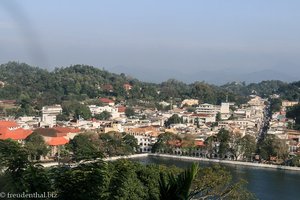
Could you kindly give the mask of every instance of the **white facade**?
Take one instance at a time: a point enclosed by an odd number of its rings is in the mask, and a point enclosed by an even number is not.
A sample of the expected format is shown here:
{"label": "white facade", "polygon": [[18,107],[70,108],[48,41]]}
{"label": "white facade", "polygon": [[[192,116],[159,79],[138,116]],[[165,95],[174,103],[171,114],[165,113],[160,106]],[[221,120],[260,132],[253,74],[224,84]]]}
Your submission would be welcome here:
{"label": "white facade", "polygon": [[52,106],[44,106],[42,109],[42,117],[41,126],[44,127],[50,127],[50,128],[56,125],[56,117],[57,115],[62,113],[62,107],[59,105],[56,105]]}
{"label": "white facade", "polygon": [[156,142],[157,141],[157,137],[155,137],[151,136],[151,134],[146,133],[144,134],[133,134],[134,137],[138,140],[138,144],[140,148],[140,152],[151,152],[152,148],[152,147]]}
{"label": "white facade", "polygon": [[117,108],[109,106],[102,106],[90,105],[89,108],[92,114],[93,117],[95,114],[99,114],[103,112],[104,111],[109,112],[112,116],[112,118],[116,118],[120,116],[120,115]]}
{"label": "white facade", "polygon": [[210,104],[204,103],[206,104],[201,104],[197,107],[196,108],[195,112],[199,114],[212,114],[214,115],[218,113],[219,111],[220,113],[220,106],[218,106]]}

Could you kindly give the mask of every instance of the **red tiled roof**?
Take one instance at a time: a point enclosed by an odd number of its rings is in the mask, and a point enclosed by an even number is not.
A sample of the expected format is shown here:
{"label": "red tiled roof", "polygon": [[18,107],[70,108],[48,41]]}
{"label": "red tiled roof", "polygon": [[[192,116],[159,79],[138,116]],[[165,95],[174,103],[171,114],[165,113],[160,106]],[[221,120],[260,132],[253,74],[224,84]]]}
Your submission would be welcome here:
{"label": "red tiled roof", "polygon": [[45,137],[58,137],[67,136],[67,133],[62,132],[58,132],[56,129],[52,128],[37,128],[39,129],[35,129],[35,133],[36,132],[41,135]]}
{"label": "red tiled roof", "polygon": [[202,141],[195,141],[195,145],[198,146],[205,146],[204,142]]}
{"label": "red tiled roof", "polygon": [[19,140],[23,140],[27,138],[32,132],[31,130],[26,130],[22,128],[19,128],[14,130],[10,130],[6,127],[0,127],[0,139],[4,139],[2,140],[8,139]]}
{"label": "red tiled roof", "polygon": [[54,137],[52,138],[46,142],[48,145],[53,146],[65,145],[66,144],[70,141],[69,140],[63,137]]}
{"label": "red tiled roof", "polygon": [[114,103],[114,101],[110,99],[106,98],[100,98],[99,100],[103,103]]}
{"label": "red tiled roof", "polygon": [[168,144],[172,146],[179,147],[183,144],[182,143],[180,140],[171,140],[167,141]]}
{"label": "red tiled roof", "polygon": [[190,116],[201,117],[210,117],[212,115],[208,114],[193,114]]}
{"label": "red tiled roof", "polygon": [[0,127],[18,127],[18,124],[14,121],[5,121],[1,120],[0,123]]}
{"label": "red tiled roof", "polygon": [[67,127],[54,127],[55,130],[59,133],[79,133],[80,131],[80,129],[75,129]]}
{"label": "red tiled roof", "polygon": [[119,106],[118,108],[117,106],[118,112],[125,112],[126,108],[125,106]]}

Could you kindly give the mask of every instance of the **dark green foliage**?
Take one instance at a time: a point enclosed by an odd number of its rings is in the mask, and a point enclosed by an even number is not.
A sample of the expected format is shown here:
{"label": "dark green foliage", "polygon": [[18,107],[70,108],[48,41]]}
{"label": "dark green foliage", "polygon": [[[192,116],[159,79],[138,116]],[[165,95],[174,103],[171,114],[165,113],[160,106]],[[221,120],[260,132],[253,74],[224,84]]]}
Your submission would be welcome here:
{"label": "dark green foliage", "polygon": [[125,111],[125,115],[128,117],[131,117],[135,115],[136,114],[133,108],[129,107],[127,107]]}
{"label": "dark green foliage", "polygon": [[65,120],[63,119],[77,119],[81,118],[85,119],[89,119],[92,117],[91,113],[89,109],[86,105],[82,104],[77,101],[64,101],[62,104],[63,113],[60,116],[59,114],[59,119]]}
{"label": "dark green foliage", "polygon": [[125,155],[129,155],[135,153],[138,149],[137,139],[134,138],[134,136],[123,134],[116,132],[111,132],[102,134],[99,135],[100,143],[100,148],[104,155],[109,156]]}
{"label": "dark green foliage", "polygon": [[109,195],[108,186],[110,177],[108,168],[108,164],[100,160],[96,162],[90,163],[85,163],[78,166],[74,168],[67,168],[61,167],[53,170],[52,174],[54,178],[54,186],[58,195],[58,199],[64,199],[62,200],[69,199],[84,200],[88,199],[92,200],[105,199],[109,199],[108,196]]}
{"label": "dark green foliage", "polygon": [[291,160],[291,166],[295,166],[300,167],[300,156],[298,155],[296,156],[294,156]]}
{"label": "dark green foliage", "polygon": [[199,170],[199,166],[197,164],[193,164],[190,168],[187,169],[183,172],[176,176],[175,174],[171,173],[168,174],[167,179],[162,173],[160,176],[159,186],[160,190],[160,199],[167,200],[186,200],[190,199],[194,196],[190,191],[193,182]]}
{"label": "dark green foliage", "polygon": [[255,152],[256,148],[256,141],[254,136],[248,135],[246,135],[241,139],[240,144],[240,150],[243,155],[243,160],[250,161],[248,160],[252,160],[252,158]]}
{"label": "dark green foliage", "polygon": [[222,129],[218,132],[217,137],[217,139],[220,144],[219,143],[219,148],[218,152],[220,155],[220,157],[223,157],[228,151],[229,153],[229,147],[230,149],[229,145],[230,139],[230,132],[224,129]]}
{"label": "dark green foliage", "polygon": [[173,146],[170,145],[169,142],[175,140],[181,140],[178,135],[176,135],[172,133],[166,132],[167,133],[163,133],[158,136],[157,142],[153,145],[152,150],[153,153],[162,151],[166,153],[172,153]]}
{"label": "dark green foliage", "polygon": [[[20,145],[11,141],[7,140],[5,141],[0,141],[0,156],[1,166],[5,167],[0,174],[0,189],[2,192],[19,193],[36,193],[40,194],[50,192],[57,194],[56,198],[61,199],[87,199],[91,200],[108,199],[141,200],[178,199],[189,199],[199,194],[204,191],[213,191],[213,197],[231,197],[234,199],[249,199],[247,195],[248,193],[245,189],[234,184],[229,185],[223,181],[228,179],[229,174],[221,173],[216,170],[212,173],[204,173],[198,179],[196,175],[200,173],[197,164],[183,171],[173,167],[168,168],[163,166],[153,165],[145,165],[127,160],[119,160],[112,162],[105,162],[101,160],[97,160],[81,163],[74,167],[60,166],[46,169],[39,165],[33,165],[27,159],[28,155]],[[223,187],[227,190],[218,190]],[[203,170],[211,170],[209,168]]]}
{"label": "dark green foliage", "polygon": [[270,157],[278,157],[276,158],[281,159],[285,160],[287,158],[288,154],[288,147],[284,140],[279,139],[277,136],[273,135],[267,135],[262,141],[257,144],[258,146],[258,151],[260,156],[265,160],[270,160]]}
{"label": "dark green foliage", "polygon": [[97,140],[97,136],[94,136],[90,134],[79,134],[72,139],[67,146],[67,148],[73,152],[74,158],[77,161],[89,159],[94,159],[103,157],[103,155],[101,151],[100,150],[100,144]]}
{"label": "dark green foliage", "polygon": [[25,143],[25,147],[27,150],[32,160],[39,160],[41,156],[46,156],[49,151],[42,136],[35,132],[34,131],[31,135],[26,138]]}
{"label": "dark green foliage", "polygon": [[299,104],[297,105],[296,105],[290,108],[286,114],[287,118],[289,118],[295,120],[295,124],[294,124],[293,128],[297,130],[300,130],[300,104]]}
{"label": "dark green foliage", "polygon": [[178,200],[201,199],[255,199],[255,196],[249,192],[245,188],[245,181],[242,180],[236,183],[231,180],[231,176],[229,172],[217,165],[207,168],[199,168],[198,164],[193,164],[193,165],[176,176],[174,173],[170,173],[166,176],[163,174],[160,175],[159,187],[160,189],[160,200]]}
{"label": "dark green foliage", "polygon": [[165,122],[165,127],[168,127],[172,124],[176,124],[183,123],[183,119],[176,114],[174,114],[166,121]]}
{"label": "dark green foliage", "polygon": [[[13,62],[0,65],[0,79],[6,83],[4,87],[0,89],[0,99],[16,99],[21,106],[19,111],[19,115],[28,114],[32,114],[36,109],[40,109],[42,106],[60,103],[64,101],[83,101],[101,96],[114,96],[119,100],[133,100],[140,99],[149,101],[166,100],[173,98],[175,104],[175,99],[194,98],[198,99],[202,102],[213,103],[219,103],[225,100],[227,94],[229,101],[244,102],[242,97],[219,87],[207,84],[203,82],[197,82],[189,85],[175,80],[169,80],[160,84],[146,83],[121,75],[114,74],[100,69],[85,65],[76,65],[64,68],[58,68],[51,72],[21,63]],[[134,87],[127,93],[123,87],[123,83],[130,83]],[[109,92],[101,87],[106,84],[113,85],[113,92]],[[29,97],[30,102],[26,101]]]}
{"label": "dark green foliage", "polygon": [[102,120],[108,120],[112,117],[111,116],[110,112],[104,111],[103,112],[99,114],[95,114],[94,117],[95,119]]}
{"label": "dark green foliage", "polygon": [[28,153],[26,149],[22,148],[20,144],[12,140],[0,140],[0,169],[3,168],[1,169],[5,168],[8,171],[13,172],[17,172],[21,171],[27,167],[29,163],[28,158]]}
{"label": "dark green foliage", "polygon": [[270,109],[272,113],[279,112],[281,108],[282,102],[282,100],[277,98],[275,99],[270,99]]}

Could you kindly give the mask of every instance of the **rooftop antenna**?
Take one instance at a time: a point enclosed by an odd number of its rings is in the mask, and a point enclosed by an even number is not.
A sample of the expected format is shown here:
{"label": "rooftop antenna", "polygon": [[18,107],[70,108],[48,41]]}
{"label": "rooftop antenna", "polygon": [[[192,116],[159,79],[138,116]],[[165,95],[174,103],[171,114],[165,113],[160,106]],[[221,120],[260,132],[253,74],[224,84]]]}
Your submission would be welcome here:
{"label": "rooftop antenna", "polygon": [[226,103],[228,103],[228,94],[226,94]]}

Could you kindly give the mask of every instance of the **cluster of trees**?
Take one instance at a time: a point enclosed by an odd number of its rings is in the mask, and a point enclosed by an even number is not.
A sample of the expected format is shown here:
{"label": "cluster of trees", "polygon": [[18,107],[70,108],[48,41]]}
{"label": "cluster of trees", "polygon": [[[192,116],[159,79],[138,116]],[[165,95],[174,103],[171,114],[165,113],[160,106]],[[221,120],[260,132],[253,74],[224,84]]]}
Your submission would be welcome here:
{"label": "cluster of trees", "polygon": [[261,157],[263,159],[268,161],[273,159],[271,157],[276,158],[276,160],[286,161],[288,158],[289,153],[288,149],[288,145],[287,145],[285,140],[280,139],[275,135],[273,135],[267,134],[264,139],[258,142],[257,147],[258,145],[257,152]]}
{"label": "cluster of trees", "polygon": [[246,161],[251,161],[253,158],[254,154],[256,150],[256,140],[254,136],[248,135],[243,136],[239,133],[232,133],[227,130],[223,129],[221,129],[216,136],[212,136],[208,137],[205,141],[206,148],[208,152],[208,156],[211,157],[218,155],[219,158],[222,158],[231,157],[236,160],[239,159]]}
{"label": "cluster of trees", "polygon": [[282,100],[279,98],[271,98],[270,101],[270,110],[272,113],[279,112],[281,109],[282,104]]}
{"label": "cluster of trees", "polygon": [[282,99],[293,100],[298,100],[300,97],[300,93],[299,89],[300,85],[300,81],[291,83],[288,83],[276,80],[271,80],[273,81],[263,81],[259,83],[252,83],[248,85],[244,83],[240,83],[234,82],[226,84],[222,86],[221,87],[236,94],[243,95],[241,96],[246,96],[252,94],[256,94],[264,98],[268,98],[270,95],[275,94],[279,94]]}
{"label": "cluster of trees", "polygon": [[168,121],[167,119],[164,124],[166,128],[167,127],[170,127],[171,124],[178,124],[183,123],[183,119],[181,116],[180,118],[178,114],[173,114],[169,119],[168,117]]}
{"label": "cluster of trees", "polygon": [[[196,82],[192,84],[186,84],[182,82],[174,80],[169,80],[160,84],[149,83],[145,83],[124,75],[123,73],[119,75],[107,72],[106,70],[84,65],[76,65],[64,68],[57,68],[51,72],[36,67],[32,67],[24,63],[11,62],[0,65],[0,73],[1,81],[5,82],[5,86],[0,88],[0,99],[12,99],[17,100],[21,108],[13,111],[20,115],[24,114],[29,115],[39,110],[44,105],[60,104],[65,101],[82,101],[95,98],[101,96],[114,96],[118,101],[123,100],[129,101],[139,99],[149,101],[154,106],[156,101],[175,99],[195,98],[203,102],[218,104],[228,96],[229,101],[244,102],[245,98],[226,89],[202,82]],[[123,83],[128,83],[133,86],[130,91],[126,91],[123,87]],[[112,85],[113,91],[104,88],[103,85]]]}
{"label": "cluster of trees", "polygon": [[[172,79],[158,84],[142,82],[122,74],[118,75],[105,70],[86,65],[75,65],[64,68],[57,68],[51,72],[37,67],[33,67],[23,63],[11,62],[0,65],[0,81],[6,82],[4,86],[0,88],[0,99],[8,99],[17,100],[18,107],[9,109],[5,108],[5,113],[9,115],[19,116],[26,115],[37,115],[39,110],[45,105],[60,104],[70,104],[70,102],[87,102],[101,96],[108,96],[113,97],[118,101],[126,100],[126,102],[136,105],[139,99],[148,102],[146,106],[156,107],[160,110],[170,108],[162,108],[157,102],[164,100],[170,102],[174,105],[180,103],[183,99],[190,98],[198,99],[203,103],[219,104],[227,99],[232,102],[236,102],[238,105],[244,103],[248,100],[247,96],[254,93],[266,98],[275,93],[280,95],[282,99],[293,100],[298,100],[300,96],[299,88],[300,82],[286,83],[279,81],[264,81],[260,83],[247,85],[245,84],[230,83],[220,86],[211,85],[204,82],[197,82],[188,84]],[[79,116],[86,118],[91,115],[86,110],[83,104],[79,110],[66,111],[61,118],[75,117]],[[123,83],[128,83],[133,86],[130,91],[126,91],[123,87]],[[104,85],[110,85],[112,90],[105,89]],[[101,118],[104,116],[97,116]]]}
{"label": "cluster of trees", "polygon": [[300,130],[300,104],[296,105],[292,107],[287,111],[286,116],[288,118],[295,120],[295,124],[292,127],[293,129]]}
{"label": "cluster of trees", "polygon": [[282,140],[277,137],[273,135],[268,135],[261,141],[257,142],[255,137],[251,135],[247,135],[243,136],[238,133],[232,133],[225,129],[221,129],[217,135],[208,137],[204,142],[205,145],[201,147],[196,146],[192,135],[178,135],[171,133],[165,133],[158,136],[158,140],[154,145],[152,149],[153,152],[162,152],[171,154],[175,152],[177,147],[181,148],[182,152],[186,152],[190,155],[193,155],[200,150],[203,156],[207,158],[221,158],[219,159],[229,158],[237,160],[237,159],[245,161],[253,161],[255,155],[259,155],[264,160],[269,161],[275,157],[277,161],[283,162],[289,160],[288,151],[288,147],[284,140]]}
{"label": "cluster of trees", "polygon": [[215,166],[208,168],[201,168],[195,164],[185,170],[179,169],[175,167],[167,167],[153,164],[149,165],[145,165],[127,160],[119,160],[112,162],[106,162],[99,160],[92,162],[84,162],[75,167],[60,166],[51,168],[45,168],[40,165],[34,164],[28,160],[28,154],[24,148],[14,141],[6,140],[0,140],[0,191],[8,193],[36,193],[40,194],[47,193],[52,193],[55,198],[60,199],[91,199],[112,199],[137,200],[141,199],[160,200],[216,199],[255,199],[254,195],[245,189],[244,181],[241,180],[237,182],[232,181],[230,173],[220,166]]}
{"label": "cluster of trees", "polygon": [[111,156],[128,155],[133,154],[139,150],[138,142],[137,139],[130,135],[124,133],[112,132],[107,133],[98,134],[92,133],[86,133],[75,136],[69,143],[66,148],[68,150],[72,153],[73,157],[77,161],[85,159],[93,159],[100,158],[104,156]]}

